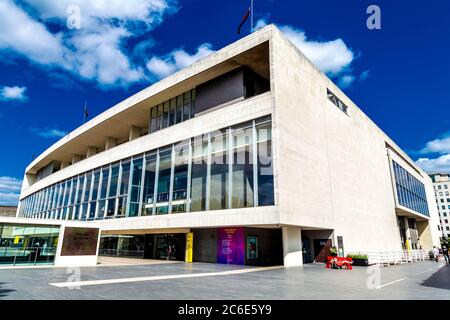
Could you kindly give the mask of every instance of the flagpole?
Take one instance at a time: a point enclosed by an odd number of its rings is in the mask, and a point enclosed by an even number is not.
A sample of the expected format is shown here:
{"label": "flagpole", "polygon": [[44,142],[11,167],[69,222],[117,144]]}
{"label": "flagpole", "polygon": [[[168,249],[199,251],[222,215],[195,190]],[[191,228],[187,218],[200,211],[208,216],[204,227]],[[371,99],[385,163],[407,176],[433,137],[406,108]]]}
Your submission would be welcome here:
{"label": "flagpole", "polygon": [[87,101],[85,101],[85,104],[83,112],[83,125],[86,121],[86,117],[87,105]]}
{"label": "flagpole", "polygon": [[253,13],[254,15],[253,7],[254,3],[253,5],[253,0],[251,0],[251,33],[253,33],[253,24],[254,26],[253,21],[254,23],[253,18]]}

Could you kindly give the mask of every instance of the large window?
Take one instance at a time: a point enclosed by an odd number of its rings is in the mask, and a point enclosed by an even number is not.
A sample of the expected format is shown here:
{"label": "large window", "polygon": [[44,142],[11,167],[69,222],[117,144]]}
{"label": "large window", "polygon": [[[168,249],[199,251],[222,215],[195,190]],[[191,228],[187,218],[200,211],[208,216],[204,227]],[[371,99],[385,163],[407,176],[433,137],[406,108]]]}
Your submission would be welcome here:
{"label": "large window", "polygon": [[156,153],[151,153],[147,155],[146,154],[145,171],[143,189],[143,202],[142,211],[141,215],[152,215],[155,203],[154,199],[155,185],[156,171],[157,157]]}
{"label": "large window", "polygon": [[194,89],[178,96],[153,107],[150,110],[150,115],[149,132],[151,133],[168,127],[187,120],[194,117],[195,109],[195,89]]}
{"label": "large window", "polygon": [[211,134],[211,163],[210,176],[211,174],[210,183],[210,201],[209,210],[228,209],[228,200],[229,192],[228,188],[229,180],[230,163],[229,158],[229,145],[228,130],[224,129]]}
{"label": "large window", "polygon": [[139,207],[141,191],[142,172],[143,168],[143,160],[142,156],[132,159],[131,180],[130,193],[128,209],[128,216],[133,217],[139,215]]}
{"label": "large window", "polygon": [[396,184],[397,194],[399,204],[410,209],[425,215],[429,216],[428,204],[426,196],[425,189],[424,185],[416,178],[396,162],[392,160],[393,164],[394,174]]}
{"label": "large window", "polygon": [[246,123],[239,127],[233,129],[233,165],[232,178],[233,182],[232,187],[232,207],[235,208],[249,207],[253,206],[254,200],[254,183],[253,150],[253,129],[251,123]]}
{"label": "large window", "polygon": [[159,170],[157,187],[156,208],[156,214],[167,214],[169,211],[169,196],[171,176],[171,162],[172,152],[171,148],[159,150]]}
{"label": "large window", "polygon": [[192,157],[191,164],[192,168],[191,179],[191,211],[201,211],[206,210],[206,198],[207,182],[208,160],[208,142],[207,137],[195,137],[192,146]]}
{"label": "large window", "polygon": [[182,143],[174,148],[175,157],[174,164],[173,193],[172,191],[172,213],[186,212],[187,198],[188,179],[189,157],[189,146],[190,142],[188,141]]}
{"label": "large window", "polygon": [[[274,205],[274,183],[272,154],[271,117],[264,117],[258,119],[205,134],[162,148],[106,165],[57,183],[33,194],[21,201],[20,216],[39,218],[86,220],[180,213]],[[190,115],[192,94],[188,93],[168,102],[169,110],[168,117],[173,110],[175,123],[180,115],[183,120],[185,111]],[[400,180],[399,190],[404,187],[405,173],[396,173]],[[400,196],[403,203],[412,197],[409,193],[402,192]],[[413,191],[420,198],[419,185],[412,181]],[[420,210],[420,203],[415,197],[410,205]]]}
{"label": "large window", "polygon": [[258,205],[261,206],[274,205],[274,184],[273,171],[272,150],[271,127],[270,118],[266,118],[261,123],[256,125],[257,137],[257,170],[258,192]]}

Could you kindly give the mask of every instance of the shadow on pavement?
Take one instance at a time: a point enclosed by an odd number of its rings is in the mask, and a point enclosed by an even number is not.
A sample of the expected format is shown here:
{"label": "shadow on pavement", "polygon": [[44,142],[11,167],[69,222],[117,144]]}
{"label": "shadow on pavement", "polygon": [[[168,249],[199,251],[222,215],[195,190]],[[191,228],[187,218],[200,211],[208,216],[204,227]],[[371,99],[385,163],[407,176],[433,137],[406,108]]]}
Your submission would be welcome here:
{"label": "shadow on pavement", "polygon": [[14,291],[16,290],[10,289],[2,289],[2,285],[7,284],[5,283],[0,282],[0,298],[3,297],[7,296],[8,294],[9,293]]}
{"label": "shadow on pavement", "polygon": [[446,265],[442,267],[437,271],[434,273],[421,284],[423,286],[450,290],[450,265],[446,263]]}

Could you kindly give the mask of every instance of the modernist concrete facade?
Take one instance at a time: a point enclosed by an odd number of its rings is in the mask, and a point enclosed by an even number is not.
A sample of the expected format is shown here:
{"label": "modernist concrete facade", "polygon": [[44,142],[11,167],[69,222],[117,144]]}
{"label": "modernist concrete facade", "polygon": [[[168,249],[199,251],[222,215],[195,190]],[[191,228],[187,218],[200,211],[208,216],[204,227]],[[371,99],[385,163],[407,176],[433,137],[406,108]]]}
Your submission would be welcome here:
{"label": "modernist concrete facade", "polygon": [[[164,239],[187,235],[186,240],[193,236],[193,260],[219,262],[225,254],[225,263],[271,264],[280,262],[289,267],[323,259],[330,245],[337,246],[341,253],[391,251],[420,248],[429,249],[439,241],[438,214],[433,199],[433,186],[430,178],[328,78],[322,73],[275,27],[270,25],[218,51],[121,102],[70,133],[41,154],[26,168],[18,216],[41,219],[77,219],[96,220],[108,242],[114,237],[133,237],[146,234],[133,247],[136,252],[146,251],[149,245],[156,252],[162,242],[170,250],[171,244]],[[119,185],[127,178],[128,193],[117,190],[114,200],[103,199],[91,190],[86,207],[76,200],[78,191],[72,186],[84,183],[89,171],[91,188],[95,188],[96,172],[112,181],[117,161]],[[178,97],[188,92],[197,109],[186,120],[152,130],[152,107],[165,116],[166,105],[177,116]],[[228,138],[224,146],[227,171],[217,176],[211,163],[216,147],[214,137],[218,131]],[[145,189],[146,169],[152,160],[153,154],[144,154],[141,164],[142,153],[155,151],[156,172],[154,197],[139,193],[134,203],[134,185]],[[181,193],[175,193],[177,181],[177,146],[187,140],[186,185]],[[198,168],[194,164],[196,139],[203,135],[204,151],[205,189],[197,185]],[[52,186],[66,189],[68,201],[60,207],[47,203],[53,195]],[[268,178],[261,175],[264,165],[259,157],[261,146],[270,147]],[[242,144],[236,132],[243,123],[250,133]],[[235,148],[243,150],[244,164],[235,168]],[[163,173],[166,146],[172,161]],[[137,168],[142,176],[136,181],[127,174]],[[244,93],[235,95],[240,89],[234,85],[244,78]],[[168,175],[166,193],[158,191],[165,188],[161,178]],[[228,256],[240,250],[243,259]],[[222,197],[214,198],[218,189],[225,192]],[[49,192],[34,200],[43,189]],[[169,111],[166,121],[173,122]],[[128,161],[134,162],[129,170]]]}
{"label": "modernist concrete facade", "polygon": [[446,173],[433,173],[429,175],[432,179],[434,185],[434,189],[436,204],[439,214],[440,225],[439,228],[441,232],[442,236],[450,237],[450,222],[449,224],[450,216],[450,174]]}

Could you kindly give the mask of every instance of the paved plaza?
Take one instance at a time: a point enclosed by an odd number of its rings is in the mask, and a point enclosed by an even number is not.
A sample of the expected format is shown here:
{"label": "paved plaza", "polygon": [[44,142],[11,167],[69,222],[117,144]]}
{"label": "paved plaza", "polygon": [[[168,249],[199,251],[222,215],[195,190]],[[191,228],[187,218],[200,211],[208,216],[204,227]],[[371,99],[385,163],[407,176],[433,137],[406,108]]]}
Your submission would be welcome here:
{"label": "paved plaza", "polygon": [[300,267],[289,268],[277,267],[262,268],[201,263],[188,264],[181,262],[174,263],[154,262],[149,264],[136,260],[119,260],[115,263],[109,259],[98,267],[74,268],[56,268],[44,267],[30,268],[0,269],[0,299],[86,299],[90,300],[103,299],[109,300],[146,299],[335,299],[450,299],[450,265],[429,261],[379,268],[354,267],[352,271],[327,269],[321,264],[311,264]]}

